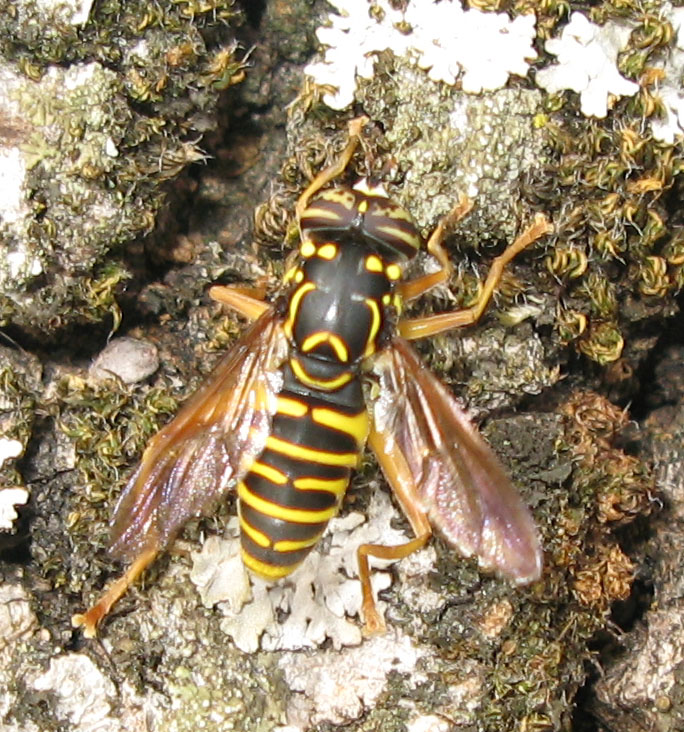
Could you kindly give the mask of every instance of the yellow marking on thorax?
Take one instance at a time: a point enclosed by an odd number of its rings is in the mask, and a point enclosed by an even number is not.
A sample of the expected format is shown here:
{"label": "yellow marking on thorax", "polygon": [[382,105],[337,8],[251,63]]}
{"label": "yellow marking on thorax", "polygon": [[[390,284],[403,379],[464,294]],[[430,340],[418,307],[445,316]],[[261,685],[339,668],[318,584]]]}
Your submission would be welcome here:
{"label": "yellow marking on thorax", "polygon": [[394,293],[393,298],[393,305],[396,311],[397,315],[401,314],[403,310],[403,299],[399,293]]}
{"label": "yellow marking on thorax", "polygon": [[279,395],[277,398],[276,407],[276,412],[282,415],[296,417],[302,417],[306,415],[308,411],[308,405],[304,402]]}
{"label": "yellow marking on thorax", "polygon": [[282,578],[292,573],[302,562],[286,566],[270,565],[260,561],[251,556],[243,548],[241,553],[243,564],[251,571],[258,576],[266,580],[274,580]]}
{"label": "yellow marking on thorax", "polygon": [[328,492],[339,498],[344,494],[349,484],[349,479],[346,477],[339,479],[327,479],[312,477],[303,477],[295,480],[293,484],[296,489],[304,491],[313,490]]}
{"label": "yellow marking on thorax", "polygon": [[369,417],[365,410],[353,416],[346,415],[333,409],[329,409],[321,407],[314,407],[311,414],[313,422],[343,432],[354,438],[360,448],[365,442],[368,434],[369,424]]}
{"label": "yellow marking on thorax", "polygon": [[353,377],[353,373],[346,371],[339,376],[328,380],[316,379],[310,376],[304,369],[298,360],[294,357],[290,359],[290,365],[294,374],[299,381],[306,385],[326,391],[331,391],[339,389],[351,381]]}
{"label": "yellow marking on thorax", "polygon": [[300,245],[299,253],[304,259],[309,258],[313,256],[316,252],[316,247],[313,242],[308,239],[303,239]]}
{"label": "yellow marking on thorax", "polygon": [[266,439],[266,447],[280,453],[297,460],[307,461],[328,466],[336,466],[354,468],[357,466],[359,457],[357,452],[349,453],[337,453],[319,450],[296,444],[271,435]]}
{"label": "yellow marking on thorax", "polygon": [[330,261],[334,259],[338,254],[338,245],[331,243],[326,243],[318,248],[316,253],[319,258]]}
{"label": "yellow marking on thorax", "polygon": [[317,289],[315,284],[311,282],[306,282],[299,287],[294,293],[290,301],[288,317],[284,323],[283,328],[287,338],[292,340],[294,323],[296,319],[301,300],[306,294]]}
{"label": "yellow marking on thorax", "polygon": [[250,471],[278,485],[283,485],[287,484],[288,480],[287,476],[281,471],[273,467],[255,460],[251,466]]}
{"label": "yellow marking on thorax", "polygon": [[386,267],[385,272],[388,278],[392,281],[396,281],[401,278],[402,272],[400,266],[395,263],[391,263]]}
{"label": "yellow marking on thorax", "polygon": [[366,347],[363,354],[365,358],[371,356],[376,351],[376,341],[381,325],[381,313],[377,301],[366,297],[365,302],[371,313],[372,318]]}
{"label": "yellow marking on thorax", "polygon": [[358,204],[357,209],[359,212],[365,214],[368,210],[369,206],[369,202],[367,200],[363,200]]}
{"label": "yellow marking on thorax", "polygon": [[383,273],[383,264],[381,259],[376,255],[369,255],[365,261],[365,267],[367,271],[377,273]]}
{"label": "yellow marking on thorax", "polygon": [[343,340],[336,334],[329,331],[319,331],[307,337],[301,345],[302,352],[309,353],[314,350],[323,343],[328,343],[333,349],[338,359],[342,363],[347,363],[349,359],[349,355],[347,347]]}
{"label": "yellow marking on thorax", "polygon": [[266,500],[252,493],[241,480],[238,484],[238,498],[247,505],[263,515],[284,521],[303,524],[314,524],[328,521],[336,515],[338,508],[336,504],[327,509],[314,511],[285,507]]}

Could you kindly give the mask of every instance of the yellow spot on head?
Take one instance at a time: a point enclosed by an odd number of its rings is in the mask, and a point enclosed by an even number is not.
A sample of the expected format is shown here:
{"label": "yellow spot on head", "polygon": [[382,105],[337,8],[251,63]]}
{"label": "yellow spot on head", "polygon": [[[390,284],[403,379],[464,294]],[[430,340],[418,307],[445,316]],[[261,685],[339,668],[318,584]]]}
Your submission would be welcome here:
{"label": "yellow spot on head", "polygon": [[331,243],[327,243],[319,247],[317,251],[317,256],[323,259],[328,260],[333,260],[337,256],[338,252],[338,248],[336,244]]}
{"label": "yellow spot on head", "polygon": [[304,274],[302,270],[298,269],[295,273],[295,275],[294,279],[297,284],[299,284],[302,282],[304,278]]}
{"label": "yellow spot on head", "polygon": [[376,255],[370,255],[365,259],[365,264],[366,270],[370,272],[381,273],[383,270],[383,264],[381,259]]}
{"label": "yellow spot on head", "polygon": [[392,296],[390,293],[386,293],[382,298],[382,302],[384,306],[388,306],[390,305],[392,300]]}
{"label": "yellow spot on head", "polygon": [[367,211],[369,206],[368,201],[361,201],[358,206],[357,209],[359,212],[365,214]]}

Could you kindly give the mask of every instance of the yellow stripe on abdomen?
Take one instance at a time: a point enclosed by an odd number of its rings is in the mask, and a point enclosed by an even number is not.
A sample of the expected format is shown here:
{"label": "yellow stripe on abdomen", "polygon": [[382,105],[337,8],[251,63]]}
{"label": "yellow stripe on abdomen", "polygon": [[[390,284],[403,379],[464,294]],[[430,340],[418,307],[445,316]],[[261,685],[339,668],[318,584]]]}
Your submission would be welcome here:
{"label": "yellow stripe on abdomen", "polygon": [[312,462],[326,465],[353,468],[357,467],[359,460],[359,455],[357,452],[349,453],[337,453],[319,450],[290,442],[271,435],[266,439],[266,448],[281,453],[297,460]]}
{"label": "yellow stripe on abdomen", "polygon": [[302,477],[294,480],[293,484],[296,489],[302,491],[307,491],[311,490],[328,492],[338,498],[343,496],[349,484],[349,478],[345,478],[329,480],[321,478],[311,477]]}
{"label": "yellow stripe on abdomen", "polygon": [[320,539],[323,532],[321,532],[308,539],[300,540],[281,540],[275,543],[273,549],[278,552],[290,552],[313,547]]}
{"label": "yellow stripe on abdomen", "polygon": [[366,411],[350,416],[334,409],[329,409],[321,407],[316,407],[312,409],[312,420],[317,424],[343,432],[354,438],[360,448],[365,442],[368,434],[369,426],[369,418]]}
{"label": "yellow stripe on abdomen", "polygon": [[288,576],[298,567],[301,562],[284,566],[268,564],[257,559],[243,549],[241,553],[243,564],[251,571],[262,578],[268,580],[276,580]]}
{"label": "yellow stripe on abdomen", "polygon": [[239,499],[263,515],[280,520],[294,523],[311,524],[327,522],[337,514],[338,508],[337,502],[325,510],[311,510],[291,508],[268,501],[252,493],[244,482],[240,480],[237,490]]}

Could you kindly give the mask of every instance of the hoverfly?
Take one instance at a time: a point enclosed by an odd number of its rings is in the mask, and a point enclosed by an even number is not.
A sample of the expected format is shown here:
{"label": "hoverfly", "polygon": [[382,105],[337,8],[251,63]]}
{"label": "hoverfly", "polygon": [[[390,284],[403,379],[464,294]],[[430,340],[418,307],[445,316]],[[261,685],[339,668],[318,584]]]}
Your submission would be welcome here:
{"label": "hoverfly", "polygon": [[288,575],[302,562],[338,510],[366,443],[371,447],[416,537],[401,546],[362,545],[357,552],[363,596],[362,611],[366,632],[382,631],[385,623],[376,608],[370,584],[369,557],[399,560],[425,545],[435,527],[458,552],[520,585],[536,580],[541,574],[542,552],[534,522],[494,454],[444,385],[423,365],[409,341],[478,322],[509,261],[552,228],[541,214],[493,263],[476,304],[469,309],[401,320],[402,305],[448,279],[452,268],[442,243],[448,224],[464,215],[472,206],[464,198],[427,241],[427,251],[439,261],[439,271],[402,282],[403,267],[420,249],[423,241],[409,214],[377,188],[322,188],[345,170],[358,144],[366,118],[350,122],[349,141],[336,162],[317,175],[299,199],[295,210],[300,234],[299,256],[284,278],[284,293],[272,306],[237,287],[212,287],[209,294],[254,322],[176,417],[153,438],[116,505],[111,523],[111,554],[129,563],[128,569],[84,615],[75,615],[72,622],[92,638],[99,622],[155,557],[168,546],[189,518],[206,513],[228,490],[237,489],[243,562],[250,571],[271,581]]}

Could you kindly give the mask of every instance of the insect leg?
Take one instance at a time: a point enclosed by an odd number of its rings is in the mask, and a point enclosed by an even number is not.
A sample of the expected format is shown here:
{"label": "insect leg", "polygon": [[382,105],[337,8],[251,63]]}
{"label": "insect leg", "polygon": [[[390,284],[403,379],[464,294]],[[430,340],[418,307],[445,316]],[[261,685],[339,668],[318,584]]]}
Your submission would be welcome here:
{"label": "insect leg", "polygon": [[95,605],[90,608],[83,614],[76,614],[72,616],[72,626],[76,628],[83,627],[85,638],[96,638],[98,624],[109,612],[112,607],[142,573],[158,554],[158,549],[154,547],[143,551],[134,561],[124,574],[110,585]]}
{"label": "insect leg", "polygon": [[476,323],[481,317],[501,279],[505,266],[524,249],[542,236],[552,231],[552,226],[542,214],[537,214],[533,223],[499,256],[494,259],[486,280],[476,303],[472,306],[462,310],[400,321],[398,325],[399,334],[409,340],[413,340],[431,336],[442,332]]}
{"label": "insect leg", "polygon": [[368,117],[363,116],[349,121],[349,140],[336,161],[318,173],[301,195],[296,205],[296,218],[299,225],[302,215],[312,197],[325,185],[343,172],[349,163],[359,142],[363,126],[369,122]]}
{"label": "insect leg", "polygon": [[416,538],[402,545],[390,546],[371,544],[360,545],[357,552],[360,578],[362,586],[362,613],[364,621],[364,633],[368,635],[385,631],[385,623],[378,611],[373,596],[370,578],[369,557],[398,560],[406,557],[424,546],[432,534],[431,528],[427,515],[420,507],[420,501],[413,478],[402,454],[396,448],[387,450],[388,443],[381,434],[372,426],[368,441],[376,456],[385,476],[411,525]]}
{"label": "insect leg", "polygon": [[398,289],[403,300],[409,301],[418,297],[435,286],[448,280],[453,269],[447,253],[442,244],[448,229],[468,214],[473,207],[472,201],[465,196],[460,196],[458,201],[450,213],[443,217],[427,242],[426,250],[437,259],[441,268],[436,272],[408,281],[399,284]]}
{"label": "insect leg", "polygon": [[256,320],[267,310],[272,306],[263,301],[264,293],[259,289],[254,288],[218,286],[212,286],[209,291],[210,297],[216,301],[228,306],[250,320]]}

